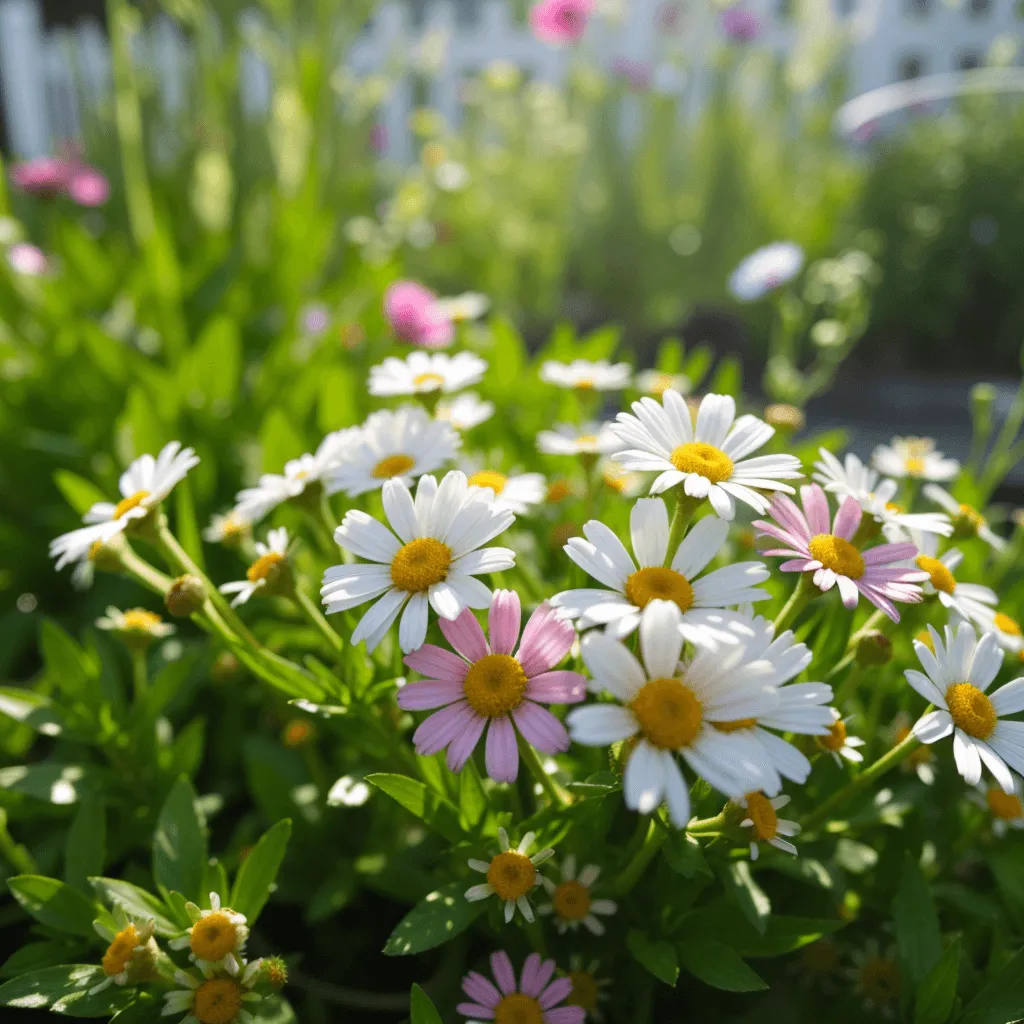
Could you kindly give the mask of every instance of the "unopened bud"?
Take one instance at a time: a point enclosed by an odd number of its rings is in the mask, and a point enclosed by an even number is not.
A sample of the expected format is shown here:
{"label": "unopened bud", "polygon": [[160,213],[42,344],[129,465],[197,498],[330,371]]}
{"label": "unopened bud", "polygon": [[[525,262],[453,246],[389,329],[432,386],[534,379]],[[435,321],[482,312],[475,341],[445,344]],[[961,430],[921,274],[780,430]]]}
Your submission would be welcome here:
{"label": "unopened bud", "polygon": [[859,664],[866,666],[878,666],[887,664],[892,659],[892,644],[889,638],[877,630],[872,630],[865,633],[858,639],[856,650],[856,658]]}
{"label": "unopened bud", "polygon": [[124,540],[121,534],[117,534],[107,542],[97,541],[92,544],[88,553],[88,559],[99,570],[112,573],[121,570],[121,559],[118,548],[124,546]]}
{"label": "unopened bud", "polygon": [[286,985],[288,976],[287,967],[282,958],[278,956],[265,957],[261,962],[260,978],[265,980],[274,990],[280,990]]}
{"label": "unopened bud", "polygon": [[179,618],[188,617],[197,612],[203,607],[206,599],[206,587],[202,580],[194,575],[187,574],[176,579],[168,591],[165,600],[166,607],[171,616]]}
{"label": "unopened bud", "polygon": [[775,428],[795,432],[802,430],[806,422],[805,414],[797,407],[787,403],[775,403],[765,407],[764,418],[767,423]]}

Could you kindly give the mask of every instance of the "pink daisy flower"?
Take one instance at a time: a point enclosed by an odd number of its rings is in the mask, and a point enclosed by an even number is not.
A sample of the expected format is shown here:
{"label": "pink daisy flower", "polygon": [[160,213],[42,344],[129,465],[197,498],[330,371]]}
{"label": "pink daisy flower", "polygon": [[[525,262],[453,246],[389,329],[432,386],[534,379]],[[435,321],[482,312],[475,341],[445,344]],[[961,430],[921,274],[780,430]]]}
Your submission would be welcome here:
{"label": "pink daisy flower", "polygon": [[585,1010],[578,1006],[558,1006],[572,993],[573,983],[569,976],[551,980],[555,970],[555,960],[542,960],[539,954],[533,953],[524,962],[518,986],[510,958],[503,950],[492,954],[490,961],[495,984],[478,972],[471,972],[463,979],[462,988],[471,1001],[458,1004],[457,1012],[465,1016],[469,1024],[485,1021],[527,1021],[548,1024],[584,1024]]}
{"label": "pink daisy flower", "polygon": [[555,44],[569,44],[577,42],[583,35],[586,29],[588,20],[594,9],[594,0],[541,0],[530,11],[529,19],[533,33],[539,40]]}
{"label": "pink daisy flower", "polygon": [[472,612],[466,609],[454,620],[438,619],[438,625],[457,654],[428,643],[406,656],[404,664],[430,678],[408,684],[399,691],[398,703],[404,710],[439,710],[418,726],[413,738],[418,755],[429,756],[447,747],[448,768],[459,773],[487,728],[485,755],[488,776],[499,782],[514,782],[518,774],[517,729],[527,742],[546,754],[566,752],[570,741],[564,725],[539,703],[577,703],[585,697],[585,679],[581,673],[552,669],[566,656],[575,638],[575,630],[546,602],[539,607],[526,624],[518,650],[512,655],[520,632],[521,606],[517,593],[498,589],[495,593],[489,611],[490,644]]}
{"label": "pink daisy flower", "polygon": [[843,603],[849,609],[855,608],[861,594],[895,622],[901,617],[892,602],[917,603],[923,598],[919,582],[928,578],[925,572],[894,564],[914,557],[917,548],[911,543],[882,544],[861,551],[852,541],[861,521],[862,511],[857,498],[850,496],[842,502],[830,527],[828,498],[818,484],[801,487],[802,512],[786,495],[776,494],[769,511],[775,522],[754,521],[759,534],[782,542],[783,547],[764,550],[764,554],[790,558],[779,567],[786,572],[813,572],[813,584],[823,591],[838,587]]}
{"label": "pink daisy flower", "polygon": [[384,297],[384,315],[395,334],[401,341],[429,348],[439,348],[451,344],[454,336],[453,323],[431,290],[415,282],[402,280],[389,285]]}
{"label": "pink daisy flower", "polygon": [[63,194],[66,190],[71,168],[67,160],[49,157],[41,157],[13,165],[10,174],[11,180],[19,188],[29,193],[45,197],[50,197]]}

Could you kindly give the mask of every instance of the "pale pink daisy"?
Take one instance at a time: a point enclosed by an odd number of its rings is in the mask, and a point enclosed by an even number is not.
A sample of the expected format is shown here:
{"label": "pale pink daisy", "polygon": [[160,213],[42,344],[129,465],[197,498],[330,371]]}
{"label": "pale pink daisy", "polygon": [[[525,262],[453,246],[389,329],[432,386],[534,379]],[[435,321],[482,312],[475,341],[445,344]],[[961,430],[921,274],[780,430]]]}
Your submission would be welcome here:
{"label": "pale pink daisy", "polygon": [[583,1024],[585,1013],[583,1007],[559,1005],[572,993],[573,979],[567,976],[552,981],[556,966],[554,960],[542,960],[539,954],[533,953],[524,962],[518,984],[510,958],[503,950],[491,954],[490,962],[495,984],[478,972],[470,972],[463,979],[462,988],[471,1001],[458,1004],[456,1010],[471,1024],[484,1021],[527,1021],[545,1024]]}
{"label": "pale pink daisy", "polygon": [[392,283],[385,292],[383,303],[384,316],[399,340],[426,348],[437,348],[449,346],[455,337],[452,320],[440,304],[434,292],[417,282],[403,280]]}
{"label": "pale pink daisy", "polygon": [[567,654],[575,639],[575,629],[544,602],[528,620],[517,651],[521,620],[520,598],[512,591],[497,590],[489,610],[490,644],[472,612],[466,609],[454,620],[438,619],[438,624],[456,654],[430,643],[405,656],[405,665],[430,678],[408,684],[399,691],[398,703],[404,710],[439,710],[418,726],[413,738],[417,753],[427,757],[447,747],[447,764],[452,771],[459,773],[487,729],[485,756],[487,772],[494,781],[511,782],[517,778],[519,765],[516,730],[529,744],[547,754],[565,752],[569,746],[568,734],[562,723],[539,703],[577,703],[584,698],[586,689],[583,674],[564,670],[551,671]]}
{"label": "pale pink daisy", "polygon": [[860,594],[897,623],[900,617],[893,602],[918,603],[923,598],[919,583],[928,578],[925,572],[894,564],[914,557],[918,549],[911,543],[883,544],[861,550],[852,542],[862,518],[862,510],[856,497],[844,498],[830,527],[828,498],[818,484],[801,487],[802,510],[786,495],[776,494],[769,511],[775,523],[759,520],[753,522],[761,537],[769,537],[782,542],[783,547],[764,550],[765,555],[789,557],[779,568],[786,572],[813,572],[813,584],[824,592],[837,585],[844,605],[849,609],[855,608]]}
{"label": "pale pink daisy", "polygon": [[541,0],[530,10],[529,21],[534,35],[541,41],[556,44],[569,44],[577,42],[584,34],[589,18],[595,8],[595,0]]}

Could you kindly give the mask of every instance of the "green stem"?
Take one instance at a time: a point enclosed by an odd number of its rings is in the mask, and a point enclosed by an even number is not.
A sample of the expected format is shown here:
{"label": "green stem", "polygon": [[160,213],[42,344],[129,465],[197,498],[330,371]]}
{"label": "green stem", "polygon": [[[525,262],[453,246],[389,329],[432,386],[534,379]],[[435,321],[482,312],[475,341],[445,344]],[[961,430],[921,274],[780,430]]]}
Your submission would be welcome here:
{"label": "green stem", "polygon": [[880,610],[876,610],[865,622],[863,626],[851,636],[847,646],[846,652],[843,657],[826,675],[824,681],[830,682],[836,677],[840,675],[856,660],[857,652],[857,645],[860,639],[867,633],[877,629],[888,621],[888,617]]}
{"label": "green stem", "polygon": [[126,544],[123,549],[118,549],[117,554],[123,571],[137,582],[162,596],[166,594],[174,582],[171,577],[161,572],[144,560],[131,547]]}
{"label": "green stem", "polygon": [[692,516],[703,500],[686,495],[681,484],[676,489],[676,503],[670,526],[664,567],[670,566],[685,535]]}
{"label": "green stem", "polygon": [[707,819],[700,819],[690,822],[685,829],[690,835],[717,834],[721,832],[727,823],[727,817],[726,810],[724,809],[717,816]]}
{"label": "green stem", "polygon": [[789,629],[810,600],[817,592],[811,573],[802,573],[798,582],[786,603],[774,621],[774,632],[776,636]]}
{"label": "green stem", "polygon": [[301,588],[296,588],[291,596],[295,602],[311,623],[323,636],[336,653],[340,653],[344,648],[344,642],[337,632],[333,629],[320,610]]}
{"label": "green stem", "polygon": [[534,778],[540,783],[552,805],[556,807],[563,807],[571,803],[571,797],[545,770],[532,746],[522,737],[522,736],[517,733],[517,737],[520,754]]}
{"label": "green stem", "polygon": [[135,648],[131,651],[132,663],[133,693],[136,706],[140,706],[148,690],[148,678],[147,657],[145,649]]}
{"label": "green stem", "polygon": [[668,832],[652,818],[643,844],[617,878],[611,883],[610,890],[614,895],[624,896],[636,885],[655,856],[668,837]]}
{"label": "green stem", "polygon": [[864,666],[855,663],[852,669],[843,680],[841,684],[834,690],[833,704],[837,706],[844,704],[852,695],[856,689],[857,685],[864,673]]}

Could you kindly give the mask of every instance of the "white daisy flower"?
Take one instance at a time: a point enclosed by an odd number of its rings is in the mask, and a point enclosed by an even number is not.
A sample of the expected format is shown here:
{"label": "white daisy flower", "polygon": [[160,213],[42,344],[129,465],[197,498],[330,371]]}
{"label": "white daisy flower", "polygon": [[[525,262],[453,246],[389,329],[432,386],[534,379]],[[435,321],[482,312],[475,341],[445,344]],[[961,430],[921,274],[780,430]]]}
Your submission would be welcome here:
{"label": "white daisy flower", "polygon": [[569,855],[564,859],[561,869],[561,879],[559,883],[546,876],[540,879],[552,902],[548,904],[538,905],[537,912],[542,915],[553,915],[555,924],[560,934],[564,934],[567,930],[575,930],[582,924],[590,933],[599,936],[605,933],[605,927],[598,917],[614,915],[619,907],[614,901],[607,899],[595,899],[590,892],[600,875],[600,867],[592,864],[584,866],[577,874],[577,863],[575,855]]}
{"label": "white daisy flower", "polygon": [[388,479],[400,479],[408,485],[425,473],[434,471],[453,458],[462,441],[451,426],[432,418],[421,406],[406,405],[396,410],[382,410],[371,414],[329,473],[326,480],[327,494],[343,491],[351,498],[381,487]]}
{"label": "white daisy flower", "polygon": [[948,459],[935,450],[935,443],[931,438],[894,437],[889,445],[878,446],[871,457],[874,465],[884,476],[900,478],[908,477],[939,482],[951,480],[959,473],[960,466],[956,460]]}
{"label": "white daisy flower", "polygon": [[1024,830],[1024,804],[1021,799],[1024,794],[1024,784],[1019,777],[1014,776],[1014,788],[1012,793],[1007,793],[997,786],[991,786],[981,782],[975,788],[975,792],[971,794],[973,802],[985,809],[990,814],[992,831],[1000,838],[1005,836],[1009,830]]}
{"label": "white daisy flower", "polygon": [[761,792],[751,792],[736,802],[747,811],[747,815],[740,823],[740,827],[751,828],[751,836],[749,846],[751,860],[757,860],[759,855],[759,843],[766,842],[781,851],[796,855],[798,849],[784,837],[796,836],[801,832],[800,827],[796,822],[779,818],[776,812],[789,803],[791,798],[787,795],[781,795],[771,799]]}
{"label": "white daisy flower", "polygon": [[547,494],[547,485],[542,473],[528,473],[507,475],[495,470],[483,469],[468,475],[468,482],[471,487],[488,488],[493,492],[492,504],[494,508],[511,510],[517,516],[526,515],[531,507],[544,502]]}
{"label": "white daisy flower", "polygon": [[1024,775],[1024,722],[1008,721],[1005,716],[1024,710],[1024,678],[1017,678],[1001,687],[989,696],[987,692],[1002,664],[1003,654],[991,633],[978,638],[969,623],[961,623],[954,632],[948,625],[944,631],[944,641],[932,627],[928,626],[934,653],[924,643],[915,640],[914,647],[924,671],[908,670],[904,674],[912,687],[938,709],[924,715],[913,727],[913,733],[922,743],[931,744],[953,733],[953,751],[958,771],[970,785],[980,782],[983,763],[1006,793],[1013,793],[1015,784],[1010,769]]}
{"label": "white daisy flower", "polygon": [[758,751],[748,737],[716,730],[713,723],[754,717],[767,713],[779,703],[774,687],[761,681],[773,671],[769,662],[748,660],[743,642],[727,646],[697,644],[693,659],[686,665],[679,664],[683,645],[679,608],[672,602],[654,600],[643,610],[639,632],[641,661],[622,643],[598,631],[586,634],[581,645],[582,657],[593,678],[593,689],[605,691],[621,703],[596,703],[570,711],[567,721],[573,740],[584,745],[604,746],[621,741],[630,741],[623,783],[626,806],[649,815],[664,801],[675,826],[682,829],[690,819],[689,789],[676,757],[681,755],[693,771],[714,787],[735,800],[764,786],[765,778]]}
{"label": "white daisy flower", "polygon": [[571,954],[569,960],[569,969],[567,975],[572,983],[572,988],[565,1002],[567,1006],[579,1007],[584,1010],[587,1021],[591,1021],[595,1024],[603,1024],[606,1019],[601,1003],[606,1002],[610,997],[608,990],[611,984],[611,979],[599,976],[600,963],[597,959],[586,963],[579,954]]}
{"label": "white daisy flower", "polygon": [[119,490],[123,499],[117,504],[103,502],[94,504],[83,517],[86,526],[57,537],[50,544],[50,556],[56,559],[56,570],[71,562],[79,562],[86,557],[97,542],[103,544],[130,527],[136,521],[146,518],[199,461],[192,448],[182,449],[178,441],[167,443],[156,458],[147,454],[133,461],[119,479]]}
{"label": "white daisy flower", "polygon": [[629,386],[631,375],[631,367],[626,363],[611,364],[608,360],[593,361],[577,359],[568,364],[550,360],[543,363],[540,370],[540,377],[544,382],[568,389],[605,391],[622,390]]}
{"label": "white daisy flower", "polygon": [[118,633],[127,642],[148,646],[152,641],[165,638],[177,631],[173,624],[164,622],[159,614],[140,608],[135,608],[122,611],[114,606],[108,606],[105,615],[96,620],[97,628]]}
{"label": "white daisy flower", "polygon": [[119,906],[113,911],[117,930],[111,928],[101,920],[94,921],[93,927],[99,936],[109,944],[100,962],[106,979],[88,991],[93,994],[114,985],[121,986],[156,980],[155,964],[161,953],[153,937],[154,929],[154,919],[143,921],[130,918]]}
{"label": "white daisy flower", "polygon": [[506,923],[511,921],[517,907],[528,922],[534,921],[533,909],[528,896],[543,880],[536,868],[554,855],[554,849],[543,849],[528,857],[528,852],[535,839],[535,833],[529,832],[523,837],[517,848],[512,849],[505,828],[498,828],[500,852],[489,861],[471,859],[467,862],[472,869],[486,875],[487,882],[470,887],[464,895],[468,901],[475,902],[497,895],[504,903],[504,918]]}
{"label": "white daisy flower", "polygon": [[508,548],[482,546],[506,530],[515,519],[512,511],[495,509],[486,490],[470,487],[463,472],[448,472],[439,486],[430,474],[419,479],[415,500],[402,480],[387,480],[382,491],[384,509],[392,531],[360,510],[350,510],[334,534],[338,545],[371,563],[339,565],[326,569],[320,595],[329,615],[379,597],[357,625],[350,641],[353,645],[365,640],[369,651],[374,649],[401,612],[399,643],[406,654],[424,644],[429,604],[441,618],[455,619],[464,608],[489,608],[492,592],[475,576],[512,568],[515,554]]}
{"label": "white daisy flower", "polygon": [[978,622],[977,624],[982,632],[991,633],[1003,649],[1012,653],[1019,655],[1024,648],[1024,637],[1020,623],[1005,613],[993,610],[988,618]]}
{"label": "white daisy flower", "polygon": [[688,406],[680,394],[670,389],[663,394],[663,405],[648,397],[632,404],[635,415],[620,412],[612,428],[626,449],[613,456],[628,470],[660,472],[650,488],[655,495],[681,483],[684,493],[697,499],[707,498],[720,518],[730,520],[736,515],[735,499],[745,502],[760,513],[766,512],[771,500],[759,492],[765,490],[792,493],[794,489],[781,481],[803,476],[798,458],[783,454],[746,458],[774,435],[774,429],[750,414],[736,419],[735,401],[729,396],[710,394],[701,399],[695,427]]}
{"label": "white daisy flower", "polygon": [[233,608],[247,602],[261,590],[268,594],[280,592],[280,586],[288,582],[287,554],[290,537],[286,528],[281,527],[268,531],[266,544],[257,540],[255,547],[258,558],[248,567],[245,580],[228,582],[219,587],[220,592],[227,595],[235,595],[231,603]]}
{"label": "white daisy flower", "polygon": [[792,242],[777,242],[762,247],[749,254],[737,265],[729,279],[728,286],[730,293],[739,301],[754,301],[787,283],[798,275],[804,264],[804,252],[800,246]]}
{"label": "white daisy flower", "polygon": [[598,472],[604,485],[619,494],[627,498],[634,498],[646,489],[647,479],[645,475],[625,470],[611,459],[601,459],[598,465]]}
{"label": "white daisy flower", "polygon": [[721,628],[731,615],[722,611],[739,604],[767,599],[771,594],[757,586],[769,579],[770,571],[763,562],[746,562],[725,566],[700,576],[726,542],[729,523],[709,515],[693,525],[676,551],[670,567],[664,566],[669,537],[669,516],[663,499],[657,498],[639,499],[632,507],[630,517],[631,540],[636,562],[612,530],[595,519],[583,525],[584,537],[571,537],[563,549],[572,561],[608,589],[591,588],[565,591],[554,596],[550,602],[582,630],[603,625],[609,634],[621,639],[638,628],[642,610],[654,599],[673,601],[681,613],[681,629],[689,641],[704,632],[719,630],[724,640],[736,639],[738,634]]}
{"label": "white daisy flower", "polygon": [[892,947],[882,954],[878,942],[870,938],[862,950],[856,950],[851,955],[854,965],[845,972],[852,983],[865,1011],[879,1013],[884,1019],[893,1019],[897,1013],[902,985],[899,966],[895,951]]}
{"label": "white daisy flower", "polygon": [[376,396],[420,394],[439,391],[445,393],[456,392],[479,382],[487,368],[487,362],[470,352],[462,352],[452,355],[417,350],[412,352],[404,359],[389,356],[380,364],[371,368],[369,379],[369,393]]}
{"label": "white daisy flower", "polygon": [[589,422],[578,426],[558,423],[553,429],[539,432],[536,439],[537,448],[542,454],[557,455],[585,455],[612,454],[623,446],[613,431],[611,423]]}
{"label": "white daisy flower", "polygon": [[186,904],[186,910],[193,924],[183,935],[171,940],[168,945],[175,950],[190,948],[190,958],[202,971],[213,970],[226,970],[233,975],[238,975],[242,964],[241,959],[249,933],[246,917],[227,907],[223,907],[218,893],[212,891],[209,895],[210,909],[203,910],[191,903]]}
{"label": "white daisy flower", "polygon": [[942,507],[953,521],[954,536],[968,538],[976,536],[983,540],[996,551],[1003,551],[1006,546],[1006,541],[992,530],[984,517],[970,505],[958,502],[951,494],[936,484],[928,484],[923,487],[924,495]]}
{"label": "white daisy flower", "polygon": [[844,759],[853,763],[861,763],[864,759],[862,754],[857,748],[864,746],[865,741],[859,737],[849,736],[847,728],[850,718],[843,719],[837,710],[832,709],[834,719],[826,734],[818,736],[816,741],[822,749],[828,751],[836,765],[841,767]]}
{"label": "white daisy flower", "polygon": [[640,371],[636,376],[635,385],[642,393],[661,399],[666,390],[671,389],[682,395],[688,394],[692,389],[692,383],[689,377],[682,373],[672,373],[651,369]]}
{"label": "white daisy flower", "polygon": [[315,453],[307,453],[286,463],[282,474],[263,474],[256,486],[244,489],[237,494],[234,514],[241,520],[251,524],[259,521],[279,505],[298,497],[314,484],[326,485],[327,479],[353,445],[359,442],[362,428],[352,427],[332,432],[322,440]]}
{"label": "white daisy flower", "polygon": [[908,540],[912,531],[948,537],[953,533],[953,525],[948,516],[940,513],[908,513],[893,500],[900,485],[894,480],[880,480],[878,472],[865,464],[854,453],[847,453],[842,464],[832,453],[820,447],[820,460],[815,463],[813,478],[827,490],[843,498],[853,496],[860,504],[862,509],[882,525],[882,532],[891,544]]}
{"label": "white daisy flower", "polygon": [[949,549],[937,558],[938,538],[933,534],[915,533],[911,536],[920,551],[912,564],[929,574],[929,579],[922,583],[922,591],[928,595],[934,594],[953,617],[973,622],[981,628],[986,629],[992,624],[998,599],[994,591],[980,584],[962,583],[955,578],[954,572],[964,558],[962,552],[956,548]]}
{"label": "white daisy flower", "polygon": [[443,401],[439,403],[435,413],[437,419],[448,423],[457,430],[464,431],[479,425],[492,417],[496,408],[493,403],[482,399],[475,392],[466,392],[455,396],[451,401]]}
{"label": "white daisy flower", "polygon": [[202,536],[207,542],[229,544],[236,543],[245,538],[251,530],[251,523],[239,513],[236,508],[226,513],[212,515],[210,523],[203,531]]}
{"label": "white daisy flower", "polygon": [[173,978],[179,987],[165,994],[161,1017],[185,1013],[179,1024],[208,1024],[215,1021],[219,1024],[250,1024],[258,1018],[246,1007],[259,1003],[263,997],[253,990],[261,971],[262,961],[256,960],[227,975],[218,974],[213,968],[197,971],[175,970]]}
{"label": "white daisy flower", "polygon": [[455,323],[459,323],[479,319],[488,311],[491,305],[490,299],[485,294],[474,292],[468,292],[455,296],[436,300],[434,306],[441,316]]}

